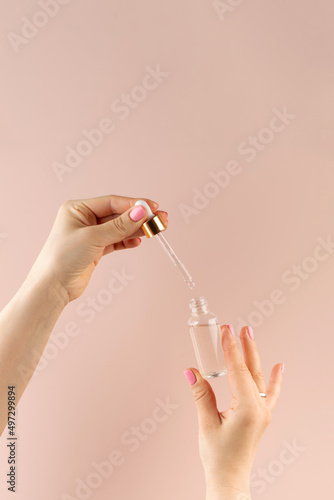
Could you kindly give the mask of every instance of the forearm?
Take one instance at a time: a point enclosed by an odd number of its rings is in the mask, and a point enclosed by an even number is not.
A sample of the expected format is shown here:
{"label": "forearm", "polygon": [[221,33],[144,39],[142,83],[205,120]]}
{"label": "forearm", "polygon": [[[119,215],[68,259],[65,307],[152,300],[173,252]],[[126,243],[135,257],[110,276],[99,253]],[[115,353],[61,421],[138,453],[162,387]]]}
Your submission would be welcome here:
{"label": "forearm", "polygon": [[34,371],[43,352],[49,337],[58,318],[68,301],[68,297],[51,274],[40,277],[29,275],[13,298],[0,313],[0,434],[7,425],[7,396],[8,386],[15,386],[16,404],[22,395]]}

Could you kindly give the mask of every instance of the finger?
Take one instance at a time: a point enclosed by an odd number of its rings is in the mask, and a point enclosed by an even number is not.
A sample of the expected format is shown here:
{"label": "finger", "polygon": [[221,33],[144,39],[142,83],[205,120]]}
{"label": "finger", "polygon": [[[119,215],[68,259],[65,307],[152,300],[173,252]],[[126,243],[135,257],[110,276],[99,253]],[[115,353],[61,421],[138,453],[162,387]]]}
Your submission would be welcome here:
{"label": "finger", "polygon": [[96,245],[104,247],[121,242],[126,239],[132,237],[132,235],[138,231],[147,218],[146,210],[142,206],[137,206],[129,209],[118,217],[107,222],[106,223],[89,227],[92,239]]}
{"label": "finger", "polygon": [[[163,211],[157,211],[156,213],[161,219],[166,229],[168,228],[168,213]],[[106,217],[103,217],[97,221],[97,224],[101,224],[109,221],[112,220],[120,215],[121,214],[113,214],[115,215],[110,215]],[[144,235],[144,232],[141,228],[132,235],[134,237],[140,237]]]}
{"label": "finger", "polygon": [[260,358],[254,338],[253,329],[249,326],[245,326],[240,332],[240,336],[239,336],[243,351],[244,361],[253,378],[253,379],[259,392],[266,393],[266,385],[264,375],[261,367],[261,363]]}
{"label": "finger", "polygon": [[[105,249],[103,253],[103,255],[105,255],[114,251],[116,251],[134,248],[139,246],[142,240],[139,238],[130,238],[114,244],[110,245],[107,247],[105,247]],[[108,249],[110,251],[105,251]]]}
{"label": "finger", "polygon": [[104,196],[93,198],[78,200],[74,201],[80,202],[86,206],[90,210],[94,213],[96,217],[100,218],[109,216],[115,214],[121,214],[130,209],[134,205],[137,200],[142,199],[148,203],[153,212],[157,212],[156,211],[159,205],[155,202],[149,199],[143,198],[133,198],[114,195],[108,195]]}
{"label": "finger", "polygon": [[266,393],[266,401],[268,409],[271,411],[273,410],[278,400],[281,391],[282,383],[283,378],[284,364],[281,363],[274,366],[272,370],[269,382]]}
{"label": "finger", "polygon": [[218,428],[221,424],[221,419],[217,407],[216,398],[213,390],[210,384],[201,375],[198,370],[192,368],[186,370],[184,374],[188,381],[191,387],[195,401],[200,429],[203,431],[214,428]]}
{"label": "finger", "polygon": [[102,256],[106,255],[115,251],[133,248],[138,247],[141,243],[141,238],[130,238],[117,243],[106,246],[104,250]]}
{"label": "finger", "polygon": [[222,343],[228,375],[229,384],[232,394],[232,396],[238,400],[247,400],[254,397],[254,382],[250,373],[244,361],[241,353],[238,347],[234,332],[232,325],[225,325],[221,327],[222,335]]}
{"label": "finger", "polygon": [[113,245],[115,251],[121,250],[134,248],[139,246],[140,245],[142,240],[139,238],[130,238],[117,243]]}

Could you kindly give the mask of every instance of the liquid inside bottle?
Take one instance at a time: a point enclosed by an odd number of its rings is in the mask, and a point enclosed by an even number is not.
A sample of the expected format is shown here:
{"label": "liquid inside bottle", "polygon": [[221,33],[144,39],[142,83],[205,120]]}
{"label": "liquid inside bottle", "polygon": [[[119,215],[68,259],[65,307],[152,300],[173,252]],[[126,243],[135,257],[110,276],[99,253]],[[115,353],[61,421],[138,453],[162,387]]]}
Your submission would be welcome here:
{"label": "liquid inside bottle", "polygon": [[188,325],[198,365],[199,370],[203,377],[208,379],[218,377],[227,374],[223,351],[222,347],[220,325],[215,314],[210,312],[208,308],[208,303],[204,297],[198,297],[191,300],[189,304],[192,314],[188,321]]}

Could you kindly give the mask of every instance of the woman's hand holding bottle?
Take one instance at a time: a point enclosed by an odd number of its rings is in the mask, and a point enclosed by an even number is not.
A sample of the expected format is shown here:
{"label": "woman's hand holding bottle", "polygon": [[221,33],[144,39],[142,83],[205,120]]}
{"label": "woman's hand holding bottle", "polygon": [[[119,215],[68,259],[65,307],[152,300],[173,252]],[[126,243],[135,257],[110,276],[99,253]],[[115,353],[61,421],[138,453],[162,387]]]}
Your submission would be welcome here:
{"label": "woman's hand holding bottle", "polygon": [[[206,500],[250,500],[250,475],[253,462],[261,439],[271,420],[271,414],[278,400],[281,388],[284,364],[276,364],[272,370],[268,386],[266,386],[259,356],[251,327],[244,327],[239,334],[243,352],[243,358],[239,349],[232,325],[221,327],[222,337],[222,343],[228,375],[228,379],[232,397],[230,408],[222,412],[217,409],[216,398],[211,386],[207,380],[203,379],[198,370],[192,368],[185,371],[185,375],[191,385],[197,409],[199,426],[199,440],[200,454],[205,473],[207,492]],[[261,396],[260,393],[265,393],[266,397]]]}

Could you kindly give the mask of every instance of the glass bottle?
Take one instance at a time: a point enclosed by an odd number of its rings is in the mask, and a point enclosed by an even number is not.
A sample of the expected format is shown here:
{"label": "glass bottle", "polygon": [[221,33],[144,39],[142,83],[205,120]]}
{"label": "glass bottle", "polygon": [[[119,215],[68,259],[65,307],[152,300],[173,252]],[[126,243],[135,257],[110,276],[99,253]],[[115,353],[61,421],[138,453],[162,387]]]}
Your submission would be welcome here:
{"label": "glass bottle", "polygon": [[207,300],[203,297],[199,297],[191,299],[189,305],[192,314],[188,321],[191,337],[200,373],[203,377],[208,379],[218,377],[227,374],[221,339],[221,332],[219,323],[215,314],[209,311]]}

